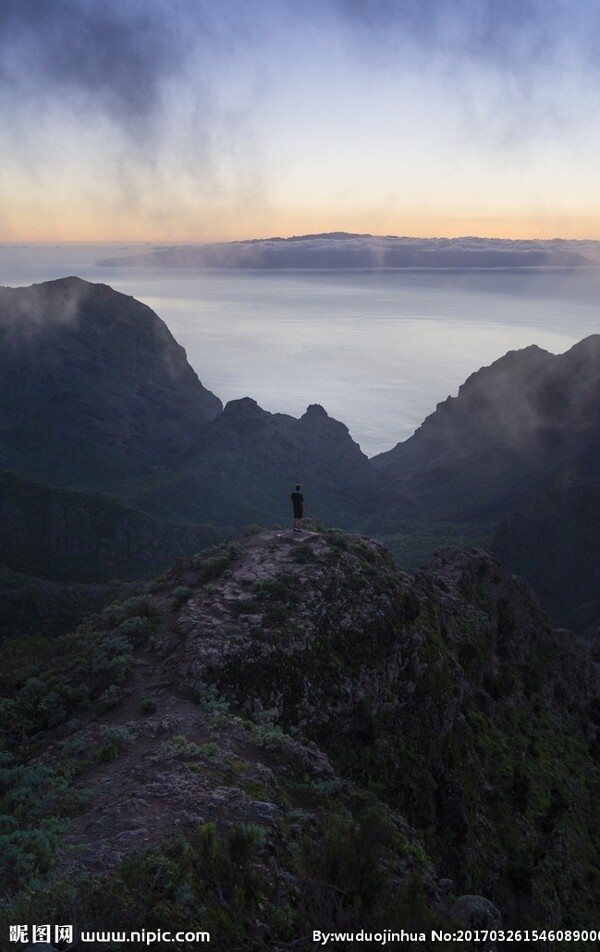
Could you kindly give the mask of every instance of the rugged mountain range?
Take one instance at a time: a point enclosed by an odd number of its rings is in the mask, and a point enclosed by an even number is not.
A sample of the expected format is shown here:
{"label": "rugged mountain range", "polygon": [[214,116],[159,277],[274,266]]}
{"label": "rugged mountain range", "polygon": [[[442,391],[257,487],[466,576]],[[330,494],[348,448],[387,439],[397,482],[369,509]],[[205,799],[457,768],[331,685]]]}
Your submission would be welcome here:
{"label": "rugged mountain range", "polygon": [[[103,285],[67,278],[27,288],[0,290],[0,470],[6,471],[1,481],[0,530],[4,568],[21,575],[19,606],[27,599],[26,577],[33,576],[32,595],[40,590],[40,579],[53,583],[102,582],[152,576],[180,556],[232,535],[232,527],[288,520],[290,488],[298,481],[307,482],[307,514],[338,525],[353,526],[370,502],[375,473],[346,428],[315,404],[299,419],[265,412],[251,398],[231,402],[223,411],[221,401],[203,387],[164,323],[148,307]],[[4,622],[7,631],[16,621],[10,610]],[[37,625],[38,611],[33,612],[32,625]],[[64,594],[71,604],[71,589]]]}
{"label": "rugged mountain range", "polygon": [[[445,548],[415,572],[401,570],[381,543],[319,526],[299,536],[285,530],[247,528],[238,541],[196,551],[246,522],[286,518],[290,483],[303,482],[311,515],[348,525],[369,521],[381,534],[429,527],[430,533],[485,517],[498,526],[494,545],[506,563],[531,577],[555,616],[593,632],[597,611],[600,337],[587,338],[560,358],[530,347],[477,372],[404,443],[369,462],[343,426],[313,404],[300,419],[265,412],[249,397],[224,407],[203,388],[165,326],[149,309],[102,286],[66,279],[1,295],[0,458],[4,467],[0,521],[2,610],[18,639],[0,645],[0,934],[15,922],[70,922],[80,929],[205,929],[216,949],[310,948],[312,929],[350,932],[410,929],[403,947],[425,950],[429,928],[577,928],[594,921],[600,877],[600,646],[554,626],[523,579],[505,575],[495,557]],[[122,580],[152,575],[181,554],[174,567],[148,586]],[[61,621],[49,626],[42,616],[43,603]],[[119,588],[131,597],[103,608]],[[97,610],[73,632],[72,622]]]}
{"label": "rugged mountain range", "polygon": [[490,545],[508,570],[524,575],[534,586],[545,608],[562,624],[592,634],[600,622],[597,567],[600,562],[598,482],[600,475],[600,335],[590,336],[557,357],[534,346],[512,353],[473,374],[460,389],[457,397],[442,402],[410,439],[372,460],[383,478],[382,505],[375,504],[370,531],[385,533],[407,520],[471,522],[484,519],[499,526]]}
{"label": "rugged mountain range", "polygon": [[123,500],[164,516],[223,525],[288,516],[288,498],[291,484],[309,477],[324,518],[348,523],[360,499],[364,504],[375,477],[368,462],[343,425],[329,418],[323,409],[313,405],[300,420],[264,411],[250,398],[230,402],[223,412],[221,401],[203,387],[164,323],[148,307],[103,285],[93,285],[73,277],[22,289],[3,289],[0,298],[0,468],[59,485],[109,491]]}
{"label": "rugged mountain range", "polygon": [[184,464],[174,469],[172,479],[168,484],[163,482],[158,490],[151,489],[137,501],[145,508],[164,507],[166,499],[177,514],[214,524],[235,524],[288,522],[290,515],[289,493],[297,482],[305,483],[305,512],[307,516],[345,527],[355,526],[371,504],[377,477],[367,458],[350,436],[346,426],[330,417],[320,405],[311,405],[299,419],[283,414],[273,414],[262,409],[251,397],[229,402],[219,416],[206,425],[188,453]]}
{"label": "rugged mountain range", "polygon": [[106,609],[70,636],[30,651],[13,646],[2,656],[2,807],[12,822],[0,831],[4,913],[8,921],[73,922],[76,932],[118,922],[120,929],[203,929],[210,931],[215,949],[312,947],[311,931],[411,930],[410,949],[430,948],[419,933],[456,927],[570,929],[591,921],[598,904],[600,669],[592,648],[568,633],[555,631],[524,581],[504,576],[489,555],[446,550],[415,574],[399,571],[383,546],[336,531],[303,534],[266,530],[243,542],[182,560],[145,592]]}
{"label": "rugged mountain range", "polygon": [[[270,525],[289,521],[289,491],[296,482],[303,483],[307,515],[321,523],[364,529],[387,540],[400,559],[429,554],[447,539],[492,540],[499,525],[494,545],[509,569],[524,573],[536,586],[544,605],[563,623],[591,630],[598,620],[595,597],[597,550],[587,527],[600,469],[600,336],[589,337],[558,357],[533,346],[510,354],[471,375],[455,397],[442,402],[410,439],[372,460],[366,459],[344,425],[313,404],[300,419],[263,410],[249,397],[225,406],[204,388],[163,322],[147,307],[104,286],[69,278],[27,288],[0,291],[0,467],[5,470],[2,533],[5,569],[54,582],[93,582],[151,576],[177,557],[253,523]],[[547,500],[564,499],[566,486],[578,485],[566,507]]]}

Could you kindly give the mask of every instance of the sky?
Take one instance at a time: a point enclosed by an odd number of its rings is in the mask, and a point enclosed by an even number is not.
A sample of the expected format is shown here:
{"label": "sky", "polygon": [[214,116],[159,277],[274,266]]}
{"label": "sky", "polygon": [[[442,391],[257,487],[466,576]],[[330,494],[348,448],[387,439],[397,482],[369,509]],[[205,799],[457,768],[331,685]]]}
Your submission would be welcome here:
{"label": "sky", "polygon": [[418,236],[553,237],[600,239],[600,4],[595,0],[218,0],[0,0],[0,241],[204,242],[337,231]]}

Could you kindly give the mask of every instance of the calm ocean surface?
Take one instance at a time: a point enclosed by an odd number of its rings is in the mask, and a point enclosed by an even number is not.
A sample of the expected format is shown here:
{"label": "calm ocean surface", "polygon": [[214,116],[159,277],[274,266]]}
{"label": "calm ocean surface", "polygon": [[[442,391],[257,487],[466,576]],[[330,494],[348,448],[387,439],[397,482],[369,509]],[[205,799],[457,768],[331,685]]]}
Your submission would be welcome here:
{"label": "calm ocean surface", "polygon": [[184,269],[98,268],[94,262],[103,257],[136,252],[137,247],[109,246],[20,247],[0,246],[0,285],[19,286],[72,274],[109,285],[148,304],[158,313],[184,348],[201,381],[224,401],[250,395],[266,410],[300,416],[310,403],[321,403],[330,415],[344,422],[368,456],[380,452],[407,438],[440,401],[454,394],[468,375],[511,350],[534,344],[558,354],[582,338],[600,331],[600,270],[527,272],[285,271],[210,271],[194,273]]}

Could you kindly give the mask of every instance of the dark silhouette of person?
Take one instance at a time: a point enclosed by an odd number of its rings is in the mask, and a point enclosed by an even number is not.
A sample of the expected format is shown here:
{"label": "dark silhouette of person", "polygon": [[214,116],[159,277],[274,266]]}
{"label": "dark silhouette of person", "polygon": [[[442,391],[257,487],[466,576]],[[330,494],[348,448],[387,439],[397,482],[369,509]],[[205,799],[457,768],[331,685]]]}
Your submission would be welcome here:
{"label": "dark silhouette of person", "polygon": [[294,491],[291,495],[291,499],[293,506],[293,532],[300,532],[301,530],[300,522],[303,517],[304,502],[304,498],[301,492],[301,485],[297,484]]}

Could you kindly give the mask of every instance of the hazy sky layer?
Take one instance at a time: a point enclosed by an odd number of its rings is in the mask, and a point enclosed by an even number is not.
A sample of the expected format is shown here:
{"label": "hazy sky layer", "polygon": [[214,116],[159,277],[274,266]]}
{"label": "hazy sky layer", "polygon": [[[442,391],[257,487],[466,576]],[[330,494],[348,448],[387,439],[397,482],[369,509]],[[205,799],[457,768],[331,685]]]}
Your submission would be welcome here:
{"label": "hazy sky layer", "polygon": [[400,235],[600,238],[600,4],[595,0],[255,0],[0,0],[0,240],[90,240],[207,241],[340,230]]}

